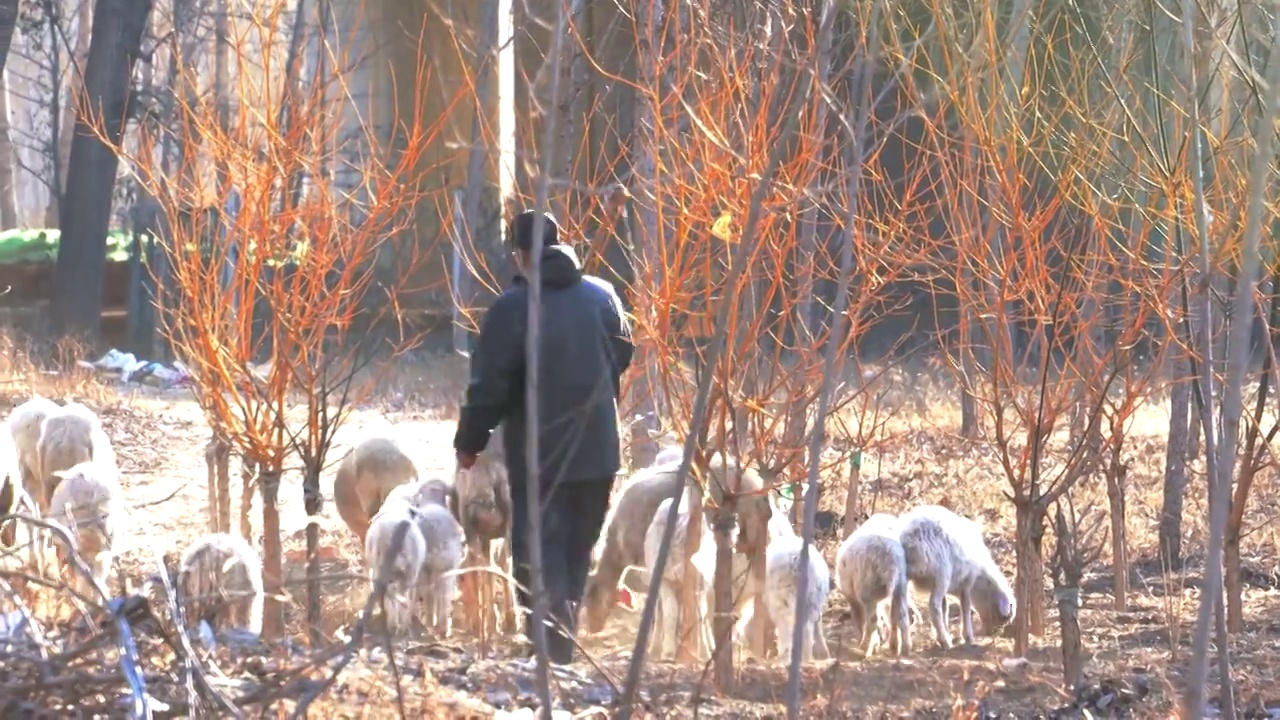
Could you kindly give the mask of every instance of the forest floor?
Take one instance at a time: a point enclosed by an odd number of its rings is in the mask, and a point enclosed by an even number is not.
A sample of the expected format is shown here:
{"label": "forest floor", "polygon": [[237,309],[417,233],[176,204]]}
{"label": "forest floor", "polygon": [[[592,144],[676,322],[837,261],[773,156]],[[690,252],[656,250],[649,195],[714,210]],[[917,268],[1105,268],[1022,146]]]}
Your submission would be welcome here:
{"label": "forest floor", "polygon": [[[1167,408],[1153,403],[1141,409],[1130,432],[1127,500],[1131,590],[1127,609],[1115,611],[1107,552],[1086,579],[1081,612],[1089,687],[1076,698],[1061,692],[1061,662],[1052,594],[1046,594],[1047,635],[1035,638],[1025,663],[1009,664],[1013,650],[1009,638],[981,639],[976,646],[939,651],[926,628],[916,627],[916,653],[908,659],[860,656],[846,601],[834,590],[824,620],[834,659],[806,668],[803,679],[804,717],[1080,717],[1086,708],[1093,716],[1169,717],[1181,689],[1199,597],[1198,562],[1205,511],[1202,468],[1195,466],[1186,505],[1185,545],[1193,558],[1180,573],[1163,572],[1155,560],[1155,531],[1166,446]],[[0,406],[3,412],[35,391],[61,399],[70,395],[99,411],[116,446],[131,518],[119,548],[121,568],[136,582],[155,571],[158,556],[175,557],[189,541],[206,531],[207,497],[204,449],[210,430],[189,392],[109,387],[88,380],[26,374],[8,379]],[[959,439],[953,399],[930,382],[912,385],[938,395],[905,402],[863,462],[862,493],[867,509],[899,512],[922,502],[942,503],[985,524],[994,556],[1013,577],[1013,516],[998,458],[988,445]],[[398,688],[408,716],[485,716],[534,704],[531,674],[503,642],[483,657],[476,641],[460,634],[447,643],[405,643],[393,670],[375,650],[359,656],[314,710],[336,717],[396,716]],[[1245,545],[1245,630],[1230,639],[1238,702],[1246,717],[1280,717],[1280,685],[1275,658],[1280,656],[1280,497],[1272,470],[1264,472],[1251,500]],[[457,358],[436,354],[404,361],[375,401],[357,408],[337,437],[331,460],[337,462],[356,438],[371,432],[393,431],[413,449],[428,474],[452,473],[451,437],[464,366]],[[642,695],[653,717],[781,717],[787,678],[783,667],[744,660],[732,692],[715,693],[704,670],[650,662],[643,681]],[[603,634],[581,638],[592,659],[558,673],[558,705],[581,717],[603,717],[622,682],[636,634],[638,613],[618,610]],[[324,593],[324,631],[335,638],[354,621],[368,591],[359,549],[331,508],[331,471],[324,475],[325,511],[320,524],[326,555]],[[302,567],[304,516],[300,472],[288,472],[280,494],[286,556],[286,625],[296,638],[304,638]],[[1074,494],[1077,506],[1107,507],[1101,479],[1090,479]],[[844,489],[834,488],[824,493],[825,509],[842,512]],[[820,542],[828,563],[834,563],[835,538]],[[233,493],[239,493],[237,468],[233,464]]]}

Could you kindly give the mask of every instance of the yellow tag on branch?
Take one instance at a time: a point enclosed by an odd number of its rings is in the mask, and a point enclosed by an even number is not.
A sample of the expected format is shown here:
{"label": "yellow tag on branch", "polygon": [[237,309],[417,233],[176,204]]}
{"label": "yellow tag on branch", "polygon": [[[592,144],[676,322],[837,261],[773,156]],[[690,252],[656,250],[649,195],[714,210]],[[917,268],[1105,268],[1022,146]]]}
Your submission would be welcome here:
{"label": "yellow tag on branch", "polygon": [[735,243],[736,239],[733,232],[733,219],[731,214],[726,212],[716,219],[712,226],[711,233],[714,237],[718,238],[727,243]]}

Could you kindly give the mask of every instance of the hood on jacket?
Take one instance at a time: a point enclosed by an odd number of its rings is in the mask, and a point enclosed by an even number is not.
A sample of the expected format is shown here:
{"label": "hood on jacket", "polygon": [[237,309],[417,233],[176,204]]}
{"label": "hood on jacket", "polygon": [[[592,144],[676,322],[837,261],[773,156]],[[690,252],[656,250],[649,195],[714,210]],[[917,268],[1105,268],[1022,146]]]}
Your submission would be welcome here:
{"label": "hood on jacket", "polygon": [[[572,248],[566,245],[559,244],[546,247],[542,250],[540,266],[541,285],[545,288],[558,289],[567,288],[580,281],[583,275],[581,264]],[[522,274],[517,274],[514,280],[517,284],[527,284],[529,280]]]}

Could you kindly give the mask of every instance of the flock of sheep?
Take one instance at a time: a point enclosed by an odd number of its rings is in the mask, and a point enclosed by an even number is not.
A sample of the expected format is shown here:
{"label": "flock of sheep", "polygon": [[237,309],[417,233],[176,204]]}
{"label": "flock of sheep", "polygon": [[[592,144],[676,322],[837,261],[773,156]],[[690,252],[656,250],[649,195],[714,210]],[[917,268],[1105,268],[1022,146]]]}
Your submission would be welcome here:
{"label": "flock of sheep", "polygon": [[[892,651],[909,655],[911,620],[918,615],[908,593],[911,585],[929,593],[929,611],[937,642],[946,649],[953,645],[946,624],[946,597],[951,594],[960,600],[963,636],[966,642],[975,642],[972,612],[976,610],[985,631],[992,634],[1013,619],[1016,605],[1009,582],[990,554],[980,525],[943,507],[926,504],[897,517],[882,513],[873,515],[845,539],[836,554],[836,585],[849,600],[865,654],[887,633]],[[735,645],[753,625],[752,602],[758,593],[773,623],[779,658],[790,658],[794,624],[802,602],[806,609],[801,656],[804,661],[828,657],[821,619],[832,586],[830,569],[816,546],[808,548],[809,588],[801,593],[799,578],[803,542],[792,527],[785,509],[754,470],[739,467],[718,454],[711,456],[707,486],[712,503],[718,506],[729,493],[736,496],[737,529],[732,537],[735,613],[740,619],[734,631]],[[614,499],[586,591],[583,610],[588,631],[601,632],[613,608],[628,594],[617,590],[627,569],[653,567],[665,529],[671,501],[678,493],[679,448],[668,448],[647,468],[631,476]],[[661,660],[675,653],[680,598],[685,564],[674,559],[667,564],[659,589],[654,655]],[[709,513],[702,524],[701,542],[690,561],[697,574],[699,655],[705,658],[711,649],[710,604],[716,552]],[[688,521],[687,497],[681,496],[672,548],[683,548]],[[764,557],[763,573],[752,567],[752,558]]]}
{"label": "flock of sheep", "polygon": [[[383,608],[388,628],[396,634],[409,628],[421,605],[425,607],[425,626],[444,637],[450,634],[459,575],[469,548],[486,556],[493,540],[508,540],[512,508],[502,459],[488,452],[472,470],[459,472],[453,481],[420,478],[418,466],[394,439],[374,436],[359,442],[339,464],[334,480],[334,499],[338,514],[363,547],[371,581],[383,566],[391,567]],[[0,516],[19,512],[42,518],[48,529],[11,520],[0,528],[0,539],[7,547],[28,548],[27,561],[43,574],[49,547],[80,593],[105,592],[116,536],[124,512],[117,460],[100,419],[84,405],[36,397],[14,408],[0,437]],[[979,524],[938,506],[919,506],[899,517],[877,513],[848,535],[836,552],[835,584],[849,600],[864,654],[885,637],[896,654],[911,653],[911,627],[918,614],[910,598],[910,585],[929,594],[929,611],[936,641],[946,649],[953,643],[946,623],[946,596],[958,597],[964,641],[975,642],[973,612],[991,634],[1014,618],[1015,604],[1010,584],[988,550]],[[790,657],[792,630],[802,603],[807,611],[801,654],[806,661],[828,657],[821,620],[833,582],[830,569],[817,547],[808,549],[810,587],[801,593],[799,577],[803,540],[794,532],[785,510],[757,473],[715,453],[710,462],[707,484],[712,506],[733,495],[738,523],[732,538],[737,641],[758,621],[751,610],[758,595],[774,625],[779,658]],[[614,607],[628,594],[621,582],[626,571],[654,566],[672,502],[679,498],[673,548],[686,548],[689,497],[678,484],[679,448],[666,448],[652,464],[626,480],[616,494],[599,542],[581,610],[586,631],[600,633]],[[196,539],[182,553],[174,584],[189,627],[206,622],[211,630],[261,631],[263,592],[261,564],[255,550],[239,536],[215,532]],[[657,660],[675,654],[685,565],[676,555],[668,563],[658,588],[658,620],[652,644]],[[698,653],[705,658],[712,648],[709,612],[716,551],[708,515],[692,562],[698,599]],[[89,567],[88,575],[74,568],[77,555]]]}

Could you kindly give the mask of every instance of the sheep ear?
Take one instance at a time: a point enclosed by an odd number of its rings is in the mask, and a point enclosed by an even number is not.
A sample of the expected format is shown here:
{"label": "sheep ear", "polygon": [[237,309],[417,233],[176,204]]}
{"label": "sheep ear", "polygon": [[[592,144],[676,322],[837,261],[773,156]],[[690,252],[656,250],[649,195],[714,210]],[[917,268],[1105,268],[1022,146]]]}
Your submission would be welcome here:
{"label": "sheep ear", "polygon": [[65,480],[69,475],[69,471],[65,470],[55,470],[50,472],[53,476],[61,480]]}

